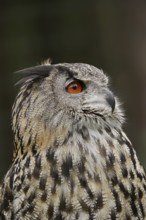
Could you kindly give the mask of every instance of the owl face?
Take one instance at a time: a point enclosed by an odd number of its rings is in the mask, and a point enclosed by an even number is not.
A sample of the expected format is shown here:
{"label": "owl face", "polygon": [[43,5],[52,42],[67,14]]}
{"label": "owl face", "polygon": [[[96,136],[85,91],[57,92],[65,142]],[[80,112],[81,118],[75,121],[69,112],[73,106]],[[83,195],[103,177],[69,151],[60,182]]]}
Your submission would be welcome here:
{"label": "owl face", "polygon": [[114,98],[113,94],[108,87],[108,78],[102,71],[88,64],[72,64],[62,63],[64,64],[48,65],[42,65],[30,68],[20,71],[20,72],[25,74],[26,78],[21,81],[22,86],[14,104],[12,118],[13,116],[13,132],[18,134],[19,130],[19,137],[23,135],[26,128],[28,129],[28,133],[33,130],[34,137],[41,131],[43,133],[46,127],[51,131],[59,127],[64,127],[68,128],[79,121],[85,121],[88,119],[105,122],[115,125],[121,125],[122,119],[122,114],[118,106],[118,100]]}
{"label": "owl face", "polygon": [[[112,93],[107,86],[108,80],[106,76],[104,75],[102,71],[92,66],[85,64],[64,64],[60,65],[55,65],[56,70],[56,74],[51,75],[45,78],[45,81],[44,81],[46,89],[50,90],[51,83],[52,81],[52,94],[54,98],[54,108],[59,110],[60,109],[64,110],[65,113],[70,115],[84,117],[84,116],[89,117],[96,117],[101,116],[103,117],[110,116],[113,114],[115,107],[115,99]],[[47,96],[47,90],[46,93]]]}

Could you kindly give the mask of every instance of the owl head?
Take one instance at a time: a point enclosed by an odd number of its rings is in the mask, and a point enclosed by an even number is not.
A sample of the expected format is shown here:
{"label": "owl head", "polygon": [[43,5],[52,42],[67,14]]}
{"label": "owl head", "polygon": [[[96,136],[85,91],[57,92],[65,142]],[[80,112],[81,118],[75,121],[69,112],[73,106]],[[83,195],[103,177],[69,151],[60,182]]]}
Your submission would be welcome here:
{"label": "owl head", "polygon": [[98,130],[98,127],[105,123],[109,124],[115,127],[121,127],[123,120],[123,115],[117,99],[110,90],[108,86],[108,78],[102,71],[95,67],[87,64],[79,63],[74,63],[72,64],[65,63],[51,65],[47,64],[41,65],[18,71],[26,76],[18,82],[21,86],[20,91],[17,96],[13,108],[12,115],[13,129],[15,136],[15,141],[17,145],[25,144],[36,141],[36,137],[41,143],[42,139],[42,135],[49,138],[49,134],[54,134],[62,131],[67,132],[74,128],[74,126],[83,126],[91,127],[94,125]]}

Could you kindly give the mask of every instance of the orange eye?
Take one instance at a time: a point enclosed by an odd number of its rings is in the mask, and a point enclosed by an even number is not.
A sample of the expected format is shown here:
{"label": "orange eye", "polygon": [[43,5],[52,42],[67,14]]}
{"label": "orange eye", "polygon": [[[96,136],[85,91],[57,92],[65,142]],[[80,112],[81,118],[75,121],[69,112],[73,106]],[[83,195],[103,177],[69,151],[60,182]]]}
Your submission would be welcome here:
{"label": "orange eye", "polygon": [[83,86],[81,82],[77,81],[74,81],[70,83],[66,88],[67,92],[71,94],[77,94],[82,92],[83,88]]}

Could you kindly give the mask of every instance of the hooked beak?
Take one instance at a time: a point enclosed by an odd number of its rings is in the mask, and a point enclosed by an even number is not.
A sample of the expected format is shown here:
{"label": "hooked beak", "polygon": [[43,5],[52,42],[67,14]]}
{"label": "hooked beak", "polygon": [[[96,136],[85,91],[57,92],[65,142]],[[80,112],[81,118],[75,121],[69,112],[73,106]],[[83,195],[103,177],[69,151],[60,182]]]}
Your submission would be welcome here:
{"label": "hooked beak", "polygon": [[115,100],[114,96],[112,92],[106,89],[102,89],[99,91],[98,89],[95,93],[95,95],[88,94],[87,99],[85,99],[83,103],[83,107],[82,109],[84,113],[88,114],[104,116],[107,114],[110,114],[114,112],[115,108]]}
{"label": "hooked beak", "polygon": [[108,103],[112,110],[112,114],[114,112],[115,106],[115,99],[112,92],[108,91],[107,90],[106,99],[107,103]]}

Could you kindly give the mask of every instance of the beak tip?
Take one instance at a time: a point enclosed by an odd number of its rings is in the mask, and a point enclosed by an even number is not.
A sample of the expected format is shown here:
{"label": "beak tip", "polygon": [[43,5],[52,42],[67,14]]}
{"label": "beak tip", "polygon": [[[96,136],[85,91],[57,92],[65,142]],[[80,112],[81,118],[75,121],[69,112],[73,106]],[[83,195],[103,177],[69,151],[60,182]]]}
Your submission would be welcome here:
{"label": "beak tip", "polygon": [[109,104],[112,110],[112,114],[114,112],[115,106],[115,99],[112,93],[111,92],[109,93],[108,94],[106,98],[107,103]]}

